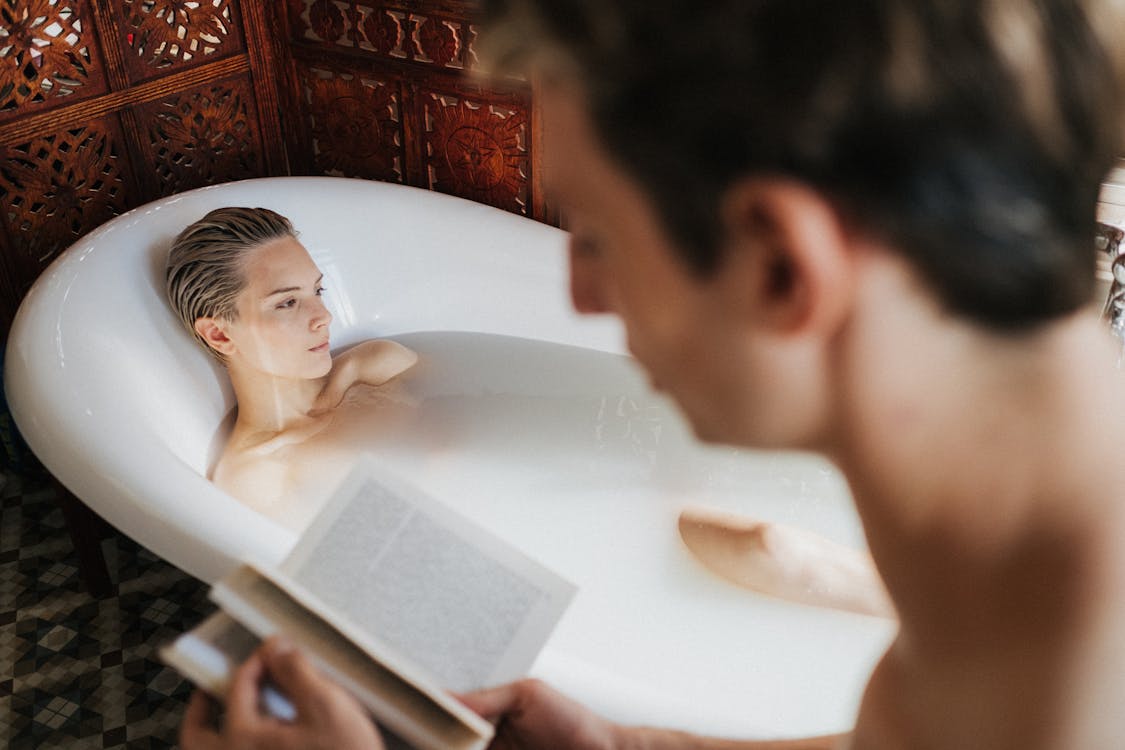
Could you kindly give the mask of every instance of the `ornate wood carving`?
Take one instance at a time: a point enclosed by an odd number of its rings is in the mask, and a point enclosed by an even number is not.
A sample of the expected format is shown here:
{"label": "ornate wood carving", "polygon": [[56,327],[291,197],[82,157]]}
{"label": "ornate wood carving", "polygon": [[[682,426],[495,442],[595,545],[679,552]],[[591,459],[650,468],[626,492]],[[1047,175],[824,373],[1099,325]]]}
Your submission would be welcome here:
{"label": "ornate wood carving", "polygon": [[302,68],[303,88],[308,109],[313,163],[317,172],[330,175],[358,177],[395,182],[404,182],[404,164],[401,98],[398,83],[354,73],[343,73],[315,67]]}
{"label": "ornate wood carving", "polygon": [[219,56],[240,50],[242,46],[241,32],[235,16],[236,10],[232,0],[122,0],[120,7],[122,22],[119,33],[123,34],[126,63],[132,80],[139,81],[171,70],[204,63]]}
{"label": "ornate wood carving", "polygon": [[64,249],[91,228],[126,210],[131,203],[124,173],[123,149],[119,131],[112,117],[17,144],[0,147],[0,204],[5,207],[3,218],[7,233],[24,239],[17,247],[16,268],[23,272],[25,288],[33,279],[35,274]]}
{"label": "ornate wood carving", "polygon": [[262,162],[256,112],[250,82],[243,78],[208,85],[141,106],[137,111],[138,119],[145,127],[149,142],[149,166],[158,181],[157,192],[163,196],[205,185],[262,175]]}
{"label": "ornate wood carving", "polygon": [[[298,128],[290,134],[290,152],[312,152],[296,164],[299,171],[374,177],[447,192],[541,219],[548,218],[537,186],[533,152],[535,123],[529,89],[517,83],[512,91],[489,90],[465,74],[477,65],[472,3],[461,0],[404,0],[351,2],[344,0],[286,0],[289,30],[296,70],[303,83]],[[310,77],[312,68],[322,72]]]}
{"label": "ornate wood carving", "polygon": [[391,59],[415,61],[443,68],[462,69],[476,57],[470,54],[470,41],[476,34],[470,29],[469,8],[463,7],[425,9],[437,3],[415,3],[342,2],[335,0],[290,0],[287,4],[294,38],[372,52]]}
{"label": "ornate wood carving", "polygon": [[5,119],[50,105],[60,100],[79,98],[104,92],[106,87],[87,3],[80,0],[0,0],[0,117]]}
{"label": "ornate wood carving", "polygon": [[528,213],[527,178],[529,157],[526,115],[518,110],[433,92],[424,92],[421,99],[424,121],[424,158],[428,188],[455,194],[524,214]]}

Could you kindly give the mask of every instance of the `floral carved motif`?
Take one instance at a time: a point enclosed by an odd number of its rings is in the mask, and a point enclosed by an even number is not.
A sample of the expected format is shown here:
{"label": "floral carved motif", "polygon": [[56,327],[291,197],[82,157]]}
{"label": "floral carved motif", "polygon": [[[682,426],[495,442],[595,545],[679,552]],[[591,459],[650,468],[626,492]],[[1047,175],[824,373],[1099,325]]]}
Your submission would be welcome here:
{"label": "floral carved motif", "polygon": [[0,113],[70,95],[88,87],[101,88],[101,78],[92,59],[93,41],[91,26],[82,13],[83,5],[75,0],[0,0]]}
{"label": "floral carved motif", "polygon": [[311,69],[305,75],[305,92],[311,123],[314,158],[318,170],[326,174],[403,182],[402,147],[403,142],[399,100],[396,88],[388,84],[355,75]]}
{"label": "floral carved motif", "polygon": [[235,31],[230,0],[123,0],[126,14],[126,41],[145,70],[159,70],[212,56],[232,46],[231,35]]}
{"label": "floral carved motif", "polygon": [[55,255],[85,233],[126,209],[128,201],[122,175],[121,151],[115,137],[104,123],[92,124],[41,137],[28,143],[0,148],[0,205],[4,206],[6,224],[16,244],[20,246],[25,260],[37,268],[45,267]]}
{"label": "floral carved motif", "polygon": [[459,59],[461,48],[458,32],[451,22],[430,18],[412,16],[414,31],[413,37],[417,52],[415,58],[444,67]]}
{"label": "floral carved motif", "polygon": [[246,84],[236,82],[212,85],[167,98],[146,107],[140,118],[148,123],[154,171],[160,184],[158,193],[165,195],[200,186],[261,175],[261,149],[252,97]]}
{"label": "floral carved motif", "polygon": [[320,39],[329,42],[336,42],[345,36],[345,20],[344,13],[333,0],[313,0],[308,7],[308,31]]}
{"label": "floral carved motif", "polygon": [[523,214],[528,212],[527,196],[528,178],[527,124],[525,116],[518,111],[430,94],[426,102],[425,158],[430,188],[451,193]]}
{"label": "floral carved motif", "polygon": [[[403,56],[402,50],[402,30],[399,17],[385,11],[372,11],[365,16],[361,26],[368,45],[375,51],[381,54],[391,56]],[[364,46],[362,40],[359,46]]]}
{"label": "floral carved motif", "polygon": [[451,15],[433,15],[410,12],[418,3],[346,2],[342,0],[287,0],[291,28],[297,37],[333,45],[368,50],[383,56],[420,62],[444,68],[463,68],[466,54],[475,61],[475,55],[465,47],[469,32],[467,19]]}

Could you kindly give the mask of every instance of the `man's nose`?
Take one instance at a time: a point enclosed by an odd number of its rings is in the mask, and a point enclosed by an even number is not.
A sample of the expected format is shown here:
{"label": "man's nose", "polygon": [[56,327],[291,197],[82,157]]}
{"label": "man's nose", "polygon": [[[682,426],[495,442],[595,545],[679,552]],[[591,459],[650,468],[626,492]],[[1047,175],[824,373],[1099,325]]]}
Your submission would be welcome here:
{"label": "man's nose", "polygon": [[570,290],[572,303],[576,311],[582,314],[592,314],[607,313],[611,311],[605,291],[606,280],[601,265],[594,255],[578,247],[573,239],[569,246]]}

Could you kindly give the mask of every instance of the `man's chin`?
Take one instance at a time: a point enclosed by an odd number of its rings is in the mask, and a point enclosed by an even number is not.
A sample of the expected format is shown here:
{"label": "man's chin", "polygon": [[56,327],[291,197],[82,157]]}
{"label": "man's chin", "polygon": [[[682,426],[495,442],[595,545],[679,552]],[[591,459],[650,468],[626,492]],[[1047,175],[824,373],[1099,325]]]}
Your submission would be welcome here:
{"label": "man's chin", "polygon": [[701,443],[717,445],[725,444],[729,444],[729,440],[725,436],[723,432],[715,429],[713,425],[705,424],[698,421],[689,419],[689,423],[694,437]]}
{"label": "man's chin", "polygon": [[702,443],[713,444],[723,444],[727,442],[725,433],[717,422],[711,419],[706,419],[687,408],[677,399],[669,397],[684,420],[695,438]]}

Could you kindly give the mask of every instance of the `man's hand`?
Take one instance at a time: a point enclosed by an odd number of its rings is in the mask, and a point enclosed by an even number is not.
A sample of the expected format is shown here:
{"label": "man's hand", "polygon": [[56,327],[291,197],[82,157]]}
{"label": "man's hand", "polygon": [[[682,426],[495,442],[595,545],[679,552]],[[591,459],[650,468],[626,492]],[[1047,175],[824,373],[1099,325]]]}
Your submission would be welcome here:
{"label": "man's hand", "polygon": [[[185,714],[180,733],[180,745],[185,750],[382,750],[383,744],[373,723],[350,695],[321,675],[303,655],[277,639],[271,639],[238,669],[233,678],[227,700],[227,711],[223,728],[219,732],[211,727],[209,699],[199,691],[193,695]],[[285,722],[262,713],[259,704],[261,682],[267,674],[295,706],[297,717],[293,722]]]}
{"label": "man's hand", "polygon": [[733,740],[703,737],[666,729],[620,726],[600,717],[536,680],[525,680],[500,687],[460,696],[461,701],[488,720],[500,720],[496,736],[489,750],[620,750],[838,750],[846,746],[847,737],[841,735],[806,739],[769,741]]}
{"label": "man's hand", "polygon": [[503,686],[460,696],[461,700],[470,708],[488,720],[500,720],[496,737],[490,746],[490,750],[550,750],[564,747],[573,750],[609,750],[620,747],[621,728],[600,717],[537,680],[524,680]]}

